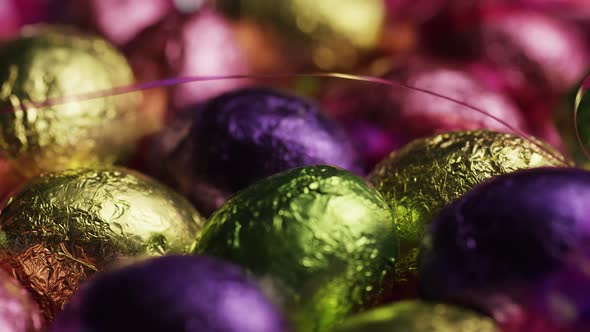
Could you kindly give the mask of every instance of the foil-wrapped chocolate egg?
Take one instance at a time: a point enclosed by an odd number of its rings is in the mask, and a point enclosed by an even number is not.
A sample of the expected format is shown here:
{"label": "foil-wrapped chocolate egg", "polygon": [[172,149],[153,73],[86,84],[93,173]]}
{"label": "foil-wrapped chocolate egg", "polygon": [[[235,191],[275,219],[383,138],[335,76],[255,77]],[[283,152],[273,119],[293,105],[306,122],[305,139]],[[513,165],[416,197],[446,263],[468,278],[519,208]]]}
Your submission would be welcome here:
{"label": "foil-wrapped chocolate egg", "polygon": [[[529,132],[529,126],[518,107],[506,94],[487,88],[475,76],[463,69],[447,64],[442,64],[429,60],[413,58],[406,64],[383,77],[394,82],[400,81],[408,86],[419,88],[419,91],[412,88],[384,86],[357,82],[335,82],[326,88],[321,99],[326,112],[348,129],[355,140],[364,143],[362,152],[368,164],[374,166],[376,162],[384,158],[393,150],[414,139],[450,131],[484,129],[506,132],[522,131]],[[383,138],[377,140],[369,138],[365,130],[359,131],[360,126],[374,128]],[[428,94],[424,91],[432,91],[438,95]],[[483,112],[470,108],[466,104],[475,107]],[[441,98],[441,96],[452,98],[456,101]]]}
{"label": "foil-wrapped chocolate egg", "polygon": [[76,17],[81,20],[83,19],[109,40],[118,45],[124,45],[130,41],[145,28],[157,22],[170,13],[174,11],[174,0],[127,0],[123,1],[119,0],[76,0],[70,2]]}
{"label": "foil-wrapped chocolate egg", "polygon": [[415,282],[418,250],[429,223],[434,215],[444,206],[483,181],[494,176],[522,169],[546,166],[562,166],[567,164],[558,153],[543,146],[541,142],[534,142],[514,135],[481,130],[479,131],[451,132],[413,141],[378,164],[370,176],[370,181],[381,191],[392,208],[400,240],[400,258],[396,266],[396,281],[402,288],[408,282]]}
{"label": "foil-wrapped chocolate egg", "polygon": [[389,207],[380,194],[368,185],[363,179],[345,171],[327,166],[308,166],[287,171],[256,183],[233,197],[211,217],[195,244],[193,252],[221,257],[244,267],[256,275],[273,290],[297,331],[326,331],[347,315],[375,304],[386,290],[386,281],[392,273],[398,248],[395,228]]}
{"label": "foil-wrapped chocolate egg", "polygon": [[219,0],[216,5],[224,12],[232,16],[257,23],[280,36],[283,48],[289,50],[283,54],[293,62],[302,62],[306,64],[313,64],[321,69],[350,68],[357,65],[363,52],[376,47],[380,39],[385,17],[385,4],[380,0],[325,0],[321,1],[307,0],[288,0],[277,2],[269,2],[262,0]]}
{"label": "foil-wrapped chocolate egg", "polygon": [[589,51],[588,47],[581,32],[564,20],[529,10],[501,10],[484,15],[481,25],[481,36],[484,57],[496,65],[500,70],[504,72],[514,88],[525,87],[530,84],[534,84],[537,92],[536,96],[546,98],[545,92],[559,93],[572,86],[586,74],[590,62]]}
{"label": "foil-wrapped chocolate egg", "polygon": [[[571,256],[577,252],[589,252],[590,224],[590,172],[572,168],[537,168],[498,176],[478,186],[444,208],[431,224],[429,235],[422,248],[419,267],[420,285],[423,294],[427,299],[450,301],[472,306],[491,314],[502,324],[513,324],[519,320],[522,312],[541,303],[531,300],[531,294],[539,299],[552,294],[556,304],[566,306],[566,317],[578,310],[577,304],[567,299],[567,290],[555,284],[555,276],[565,272]],[[587,287],[584,280],[577,289],[581,292]],[[570,274],[571,282],[584,279]],[[521,327],[518,331],[528,330],[526,325]],[[544,318],[551,318],[546,311]],[[587,266],[579,265],[584,270]]]}
{"label": "foil-wrapped chocolate egg", "polygon": [[358,173],[363,173],[357,152],[345,131],[323,115],[316,105],[302,98],[263,88],[247,88],[224,94],[188,111],[187,119],[165,130],[156,141],[152,159],[146,163],[160,169],[152,171],[156,177],[163,179],[189,197],[199,210],[208,215],[217,208],[231,195],[260,179],[294,167],[324,164],[335,166]]}
{"label": "foil-wrapped chocolate egg", "polygon": [[48,317],[52,317],[68,299],[82,281],[95,272],[103,270],[111,264],[127,257],[186,252],[203,224],[203,220],[186,200],[168,188],[146,177],[124,169],[80,169],[50,174],[34,179],[9,199],[5,207],[0,214],[0,265],[13,274],[31,291]]}
{"label": "foil-wrapped chocolate egg", "polygon": [[[231,26],[228,20],[211,9],[205,8],[189,16],[168,15],[156,24],[147,28],[135,38],[127,47],[127,52],[131,63],[139,80],[144,81],[173,77],[200,76],[218,76],[246,74],[250,72],[246,52],[238,40],[238,36]],[[243,86],[250,81],[243,79],[227,79],[221,80],[185,83],[173,86],[169,89],[170,97],[170,103],[174,109],[180,108],[200,102],[224,92]]]}
{"label": "foil-wrapped chocolate egg", "polygon": [[36,303],[31,298],[27,290],[15,279],[6,272],[0,270],[0,330],[4,332],[38,332],[43,331],[43,321],[42,316]]}
{"label": "foil-wrapped chocolate egg", "polygon": [[113,332],[136,331],[200,332],[222,331],[227,332],[287,332],[286,324],[281,314],[263,294],[257,284],[239,267],[219,260],[203,256],[168,256],[148,260],[106,273],[98,276],[83,286],[49,329],[54,332],[73,331],[109,331]]}
{"label": "foil-wrapped chocolate egg", "polygon": [[137,93],[82,101],[74,101],[51,106],[39,104],[51,99],[74,96],[133,83],[132,72],[124,57],[112,46],[98,37],[83,35],[64,27],[35,26],[24,30],[20,37],[0,46],[0,109],[0,151],[15,164],[16,169],[29,176],[48,171],[58,171],[74,167],[89,166],[113,163],[133,147],[134,142],[141,133],[140,126],[136,121]]}
{"label": "foil-wrapped chocolate egg", "polygon": [[347,319],[332,332],[434,332],[500,332],[492,320],[473,311],[445,304],[414,301],[402,301],[365,312]]}

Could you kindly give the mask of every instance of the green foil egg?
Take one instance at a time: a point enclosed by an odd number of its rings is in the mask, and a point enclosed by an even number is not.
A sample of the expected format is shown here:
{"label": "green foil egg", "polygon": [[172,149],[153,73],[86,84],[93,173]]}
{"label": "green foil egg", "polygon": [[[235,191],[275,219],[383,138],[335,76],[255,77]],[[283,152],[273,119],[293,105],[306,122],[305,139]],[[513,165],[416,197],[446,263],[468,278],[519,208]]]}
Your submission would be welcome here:
{"label": "green foil egg", "polygon": [[398,251],[396,233],[390,209],[380,194],[362,179],[348,172],[328,166],[312,166],[294,169],[263,180],[247,188],[226,202],[210,219],[195,243],[194,253],[221,257],[245,267],[256,275],[273,291],[292,321],[296,331],[326,331],[346,316],[374,305],[386,288],[387,280],[394,270],[394,261]]}
{"label": "green foil egg", "polygon": [[472,311],[448,305],[416,301],[403,301],[368,311],[348,319],[332,332],[495,332],[500,331],[491,319],[480,315]]}
{"label": "green foil egg", "polygon": [[393,212],[400,242],[400,256],[396,265],[396,292],[407,292],[414,295],[418,250],[428,225],[434,214],[451,201],[458,198],[479,183],[494,176],[529,168],[548,166],[568,166],[567,161],[557,152],[538,141],[534,142],[514,135],[484,130],[451,132],[413,141],[378,164],[369,177],[374,186],[383,193]]}

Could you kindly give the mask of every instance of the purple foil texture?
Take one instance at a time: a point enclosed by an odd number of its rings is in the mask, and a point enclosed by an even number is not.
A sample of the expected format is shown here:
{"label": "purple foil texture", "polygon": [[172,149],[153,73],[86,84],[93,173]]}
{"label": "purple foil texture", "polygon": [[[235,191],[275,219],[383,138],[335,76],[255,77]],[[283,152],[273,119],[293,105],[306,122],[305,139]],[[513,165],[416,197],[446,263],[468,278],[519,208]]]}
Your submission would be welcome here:
{"label": "purple foil texture", "polygon": [[331,165],[359,174],[363,173],[362,164],[356,148],[345,131],[321,112],[318,106],[302,98],[263,88],[247,88],[224,94],[184,113],[179,121],[174,122],[154,139],[152,154],[146,164],[152,165],[151,174],[165,181],[189,197],[201,212],[208,214],[220,206],[229,196],[261,179],[292,168],[309,165]]}
{"label": "purple foil texture", "polygon": [[286,332],[286,324],[281,315],[262,293],[256,284],[237,266],[215,259],[202,256],[168,256],[145,261],[100,275],[83,286],[49,329],[53,332],[76,331],[157,331],[180,332]]}
{"label": "purple foil texture", "polygon": [[576,278],[566,271],[571,255],[578,252],[588,252],[590,240],[590,172],[572,168],[538,168],[499,176],[477,187],[443,209],[431,224],[430,233],[425,242],[420,257],[420,287],[426,299],[450,301],[480,309],[491,314],[502,324],[521,326],[523,312],[531,310],[534,296],[547,295],[552,283],[559,283],[564,276],[575,282]]}

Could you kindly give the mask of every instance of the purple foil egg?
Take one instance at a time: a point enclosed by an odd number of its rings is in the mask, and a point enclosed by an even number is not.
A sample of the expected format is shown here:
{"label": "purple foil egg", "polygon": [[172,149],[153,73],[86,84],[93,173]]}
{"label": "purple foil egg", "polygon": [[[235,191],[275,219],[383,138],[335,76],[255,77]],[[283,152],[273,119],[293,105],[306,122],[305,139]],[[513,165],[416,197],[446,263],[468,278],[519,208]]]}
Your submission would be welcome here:
{"label": "purple foil egg", "polygon": [[571,254],[590,246],[590,172],[572,168],[538,168],[499,176],[477,187],[443,209],[433,222],[421,252],[419,274],[421,291],[427,299],[451,301],[475,307],[491,314],[502,324],[514,324],[522,320],[522,313],[531,294],[556,273],[563,270]]}
{"label": "purple foil egg", "polygon": [[202,213],[209,214],[219,207],[232,194],[263,178],[296,167],[321,164],[334,166],[360,174],[364,171],[357,150],[344,130],[324,115],[316,105],[304,99],[265,88],[246,88],[221,95],[180,115],[180,121],[172,121],[172,125],[155,138],[154,150],[146,164],[152,166],[150,173],[173,186],[186,195]]}
{"label": "purple foil egg", "polygon": [[237,266],[215,259],[203,256],[168,256],[145,261],[103,274],[85,284],[50,327],[51,332],[95,331],[125,332],[132,331],[203,332],[287,332],[286,324],[281,315],[262,293],[256,284]]}

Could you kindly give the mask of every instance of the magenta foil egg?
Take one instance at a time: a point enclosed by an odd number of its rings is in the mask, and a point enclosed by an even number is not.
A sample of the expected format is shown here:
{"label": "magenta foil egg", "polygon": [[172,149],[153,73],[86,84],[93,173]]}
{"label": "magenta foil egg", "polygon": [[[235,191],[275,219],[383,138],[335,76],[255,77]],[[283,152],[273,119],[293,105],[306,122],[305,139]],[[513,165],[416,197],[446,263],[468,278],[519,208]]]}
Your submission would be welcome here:
{"label": "magenta foil egg", "polygon": [[[448,68],[439,67],[424,71],[417,71],[409,76],[407,83],[411,86],[426,90],[433,91],[440,95],[445,96],[474,107],[486,113],[483,113],[459,103],[436,96],[425,94],[424,92],[407,89],[399,93],[400,103],[400,125],[409,127],[411,131],[421,135],[439,132],[459,130],[467,130],[485,128],[505,132],[512,132],[512,129],[523,130],[528,127],[517,106],[506,96],[487,89],[464,71]],[[507,126],[508,123],[512,128]]]}
{"label": "magenta foil egg", "polygon": [[[209,8],[203,8],[190,16],[170,15],[141,33],[127,46],[127,53],[140,81],[147,81],[164,78],[194,76],[223,76],[241,74],[247,74],[249,70],[248,58],[228,20]],[[170,104],[176,109],[200,102],[246,84],[247,80],[224,79],[220,80],[180,84],[172,86],[169,91]]]}
{"label": "magenta foil egg", "polygon": [[84,16],[89,15],[92,23],[99,32],[114,43],[119,45],[123,45],[129,42],[140,32],[147,27],[157,22],[170,13],[174,11],[174,0],[82,0],[82,3],[74,3],[74,6],[83,6],[82,12],[87,12]]}
{"label": "magenta foil egg", "polygon": [[580,31],[565,21],[533,11],[519,10],[492,12],[485,16],[482,25],[482,44],[484,48],[484,56],[502,70],[513,85],[520,86],[534,84],[538,89],[551,90],[558,93],[571,87],[581,79],[588,69],[590,62],[590,55],[585,41]]}
{"label": "magenta foil egg", "polygon": [[[179,39],[173,41],[166,47],[166,57],[171,67],[171,73],[175,76],[219,76],[243,74],[248,74],[248,65],[244,50],[240,47],[236,36],[229,25],[228,21],[213,11],[204,11],[195,15],[183,24]],[[202,83],[192,83],[176,86],[172,94],[173,103],[180,107],[199,102],[244,85],[245,80],[223,80],[221,81],[210,81]]]}
{"label": "magenta foil egg", "polygon": [[[420,91],[395,85],[390,86],[362,83],[340,82],[327,88],[322,97],[322,105],[328,114],[347,128],[353,139],[364,147],[362,152],[366,164],[370,167],[396,149],[413,139],[450,131],[481,129],[490,129],[503,132],[529,132],[529,127],[519,108],[510,98],[500,91],[494,91],[481,84],[476,77],[467,72],[451,66],[435,64],[428,62],[418,62],[385,77],[420,89]],[[423,90],[434,92],[440,96],[428,94]],[[465,105],[474,106],[483,112],[478,111]],[[454,101],[439,97],[441,96],[451,97]]]}
{"label": "magenta foil egg", "polygon": [[28,292],[19,282],[6,272],[0,270],[0,331],[5,332],[38,332],[42,331],[43,325],[43,321],[37,305],[31,298]]}

